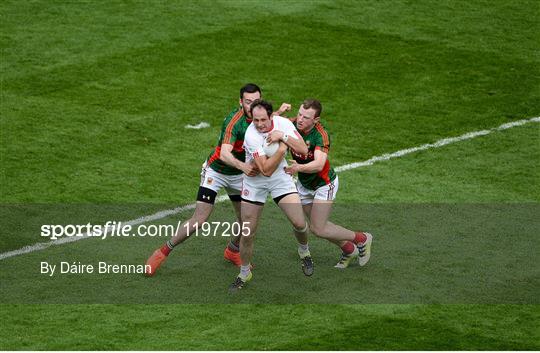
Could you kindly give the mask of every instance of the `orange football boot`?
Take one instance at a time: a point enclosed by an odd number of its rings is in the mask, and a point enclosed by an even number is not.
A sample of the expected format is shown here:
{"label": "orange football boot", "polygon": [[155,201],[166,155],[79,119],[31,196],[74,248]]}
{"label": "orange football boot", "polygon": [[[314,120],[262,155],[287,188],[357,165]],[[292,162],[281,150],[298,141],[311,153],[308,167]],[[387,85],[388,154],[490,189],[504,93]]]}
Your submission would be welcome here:
{"label": "orange football boot", "polygon": [[235,252],[233,251],[227,246],[224,251],[224,259],[234,264],[235,266],[240,267],[242,262],[241,261],[240,254],[239,252]]}
{"label": "orange football boot", "polygon": [[145,268],[145,275],[150,277],[154,275],[157,270],[165,260],[168,257],[160,250],[162,249],[157,249],[148,259],[146,263],[146,265],[150,265],[150,269]]}

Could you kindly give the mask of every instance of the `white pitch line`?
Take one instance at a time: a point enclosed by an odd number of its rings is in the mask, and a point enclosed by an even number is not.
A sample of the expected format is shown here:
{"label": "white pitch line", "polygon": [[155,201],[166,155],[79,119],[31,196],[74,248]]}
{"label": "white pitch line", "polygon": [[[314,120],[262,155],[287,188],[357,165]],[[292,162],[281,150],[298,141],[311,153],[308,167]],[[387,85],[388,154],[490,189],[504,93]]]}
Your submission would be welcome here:
{"label": "white pitch line", "polygon": [[198,125],[193,125],[189,124],[184,127],[187,129],[203,129],[211,126],[206,122],[203,121],[197,124]]}
{"label": "white pitch line", "polygon": [[[466,133],[460,136],[441,139],[434,143],[430,143],[419,146],[401,150],[388,154],[373,157],[365,161],[352,163],[334,168],[337,173],[363,167],[370,166],[375,163],[401,157],[405,155],[434,148],[437,148],[454,143],[471,139],[481,136],[523,125],[533,122],[540,122],[540,116],[532,118],[506,123],[494,128]],[[78,236],[62,238],[52,241],[38,243],[15,250],[6,252],[0,254],[0,260],[32,252],[43,250],[51,246],[74,242],[85,239],[92,238],[89,234],[82,236]],[[188,204],[188,205],[167,210],[160,211],[151,215],[144,216],[130,221],[122,222],[122,224],[134,226],[178,214],[184,211],[195,209],[196,204]],[[217,197],[216,202],[222,202],[228,199],[227,194]]]}
{"label": "white pitch line", "polygon": [[446,145],[487,135],[495,132],[504,130],[534,122],[540,122],[540,117],[533,117],[535,118],[526,119],[503,124],[495,128],[471,132],[455,137],[447,138],[439,140],[434,143],[430,143],[419,146],[401,150],[388,154],[373,157],[365,161],[348,164],[334,168],[336,172],[341,172],[361,167],[370,166],[377,162],[384,161],[395,158],[401,157],[408,154],[433,148],[438,148]]}

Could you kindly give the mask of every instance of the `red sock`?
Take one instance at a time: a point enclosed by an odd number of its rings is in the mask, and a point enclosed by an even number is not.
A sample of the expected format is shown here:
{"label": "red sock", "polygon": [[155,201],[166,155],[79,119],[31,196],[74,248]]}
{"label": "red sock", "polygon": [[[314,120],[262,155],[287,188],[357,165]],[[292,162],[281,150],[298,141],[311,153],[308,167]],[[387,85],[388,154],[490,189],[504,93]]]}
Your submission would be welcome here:
{"label": "red sock", "polygon": [[233,243],[233,242],[230,241],[227,246],[229,250],[235,253],[238,253],[239,251],[239,243],[238,245]]}
{"label": "red sock", "polygon": [[354,252],[355,246],[352,242],[348,241],[341,247],[341,248],[344,254],[350,254]]}
{"label": "red sock", "polygon": [[172,249],[166,244],[165,244],[160,248],[162,249],[160,249],[162,253],[166,256],[168,256]]}
{"label": "red sock", "polygon": [[366,242],[367,240],[367,236],[362,232],[356,232],[355,235],[355,237],[353,241],[356,244],[362,244]]}

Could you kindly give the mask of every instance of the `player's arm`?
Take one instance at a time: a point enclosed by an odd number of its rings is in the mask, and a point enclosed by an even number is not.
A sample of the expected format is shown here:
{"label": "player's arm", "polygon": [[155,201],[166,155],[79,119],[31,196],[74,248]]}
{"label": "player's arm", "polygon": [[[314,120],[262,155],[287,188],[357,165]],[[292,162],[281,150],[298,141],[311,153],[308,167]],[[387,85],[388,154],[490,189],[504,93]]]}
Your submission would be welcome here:
{"label": "player's arm", "polygon": [[291,104],[287,103],[282,103],[282,104],[278,110],[272,113],[272,116],[280,116],[284,114],[286,112],[291,110]]}
{"label": "player's arm", "polygon": [[270,177],[275,171],[284,157],[287,151],[287,147],[288,146],[281,142],[279,147],[275,154],[268,158],[266,155],[262,155],[255,154],[253,155],[256,166],[261,173],[265,176]]}
{"label": "player's arm", "polygon": [[318,173],[323,169],[327,159],[327,153],[326,153],[319,149],[314,150],[314,160],[308,163],[304,164],[299,164],[295,162],[297,161],[291,160],[290,162],[291,164],[287,167],[285,169],[286,172],[291,175],[300,172],[310,174]]}
{"label": "player's arm", "polygon": [[295,130],[288,134],[281,131],[275,130],[268,136],[267,141],[270,143],[279,141],[283,143],[297,154],[304,155],[308,154],[308,148],[306,144],[296,130]]}
{"label": "player's arm", "polygon": [[239,160],[232,154],[233,146],[232,144],[224,143],[221,146],[220,156],[219,159],[228,165],[240,170],[244,173],[249,176],[255,176],[258,172],[256,166],[243,162]]}
{"label": "player's arm", "polygon": [[296,130],[295,130],[288,134],[278,130],[274,130],[267,138],[268,143],[278,142],[278,141],[282,142],[286,145],[297,154],[304,155],[308,153],[308,148],[305,142],[300,136]]}

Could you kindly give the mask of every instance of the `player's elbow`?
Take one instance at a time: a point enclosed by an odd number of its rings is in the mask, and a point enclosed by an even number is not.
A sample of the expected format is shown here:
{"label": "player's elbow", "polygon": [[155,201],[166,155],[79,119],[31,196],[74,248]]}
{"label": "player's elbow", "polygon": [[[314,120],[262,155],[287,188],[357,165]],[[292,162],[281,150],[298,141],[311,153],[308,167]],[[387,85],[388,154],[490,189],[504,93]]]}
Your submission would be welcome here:
{"label": "player's elbow", "polygon": [[307,155],[309,151],[306,145],[305,145],[301,147],[297,153],[301,154],[302,155]]}
{"label": "player's elbow", "polygon": [[227,162],[228,158],[226,157],[228,157],[226,152],[221,151],[219,155],[219,160],[223,162]]}
{"label": "player's elbow", "polygon": [[272,168],[269,166],[263,165],[261,169],[260,170],[262,175],[264,175],[266,177],[270,177],[274,172],[276,168]]}
{"label": "player's elbow", "polygon": [[261,174],[266,177],[270,177],[273,173],[273,171],[271,171],[265,168],[264,167],[261,171]]}
{"label": "player's elbow", "polygon": [[314,172],[319,173],[317,172],[321,172],[324,168],[324,163],[319,163],[315,166],[314,170],[315,168]]}

